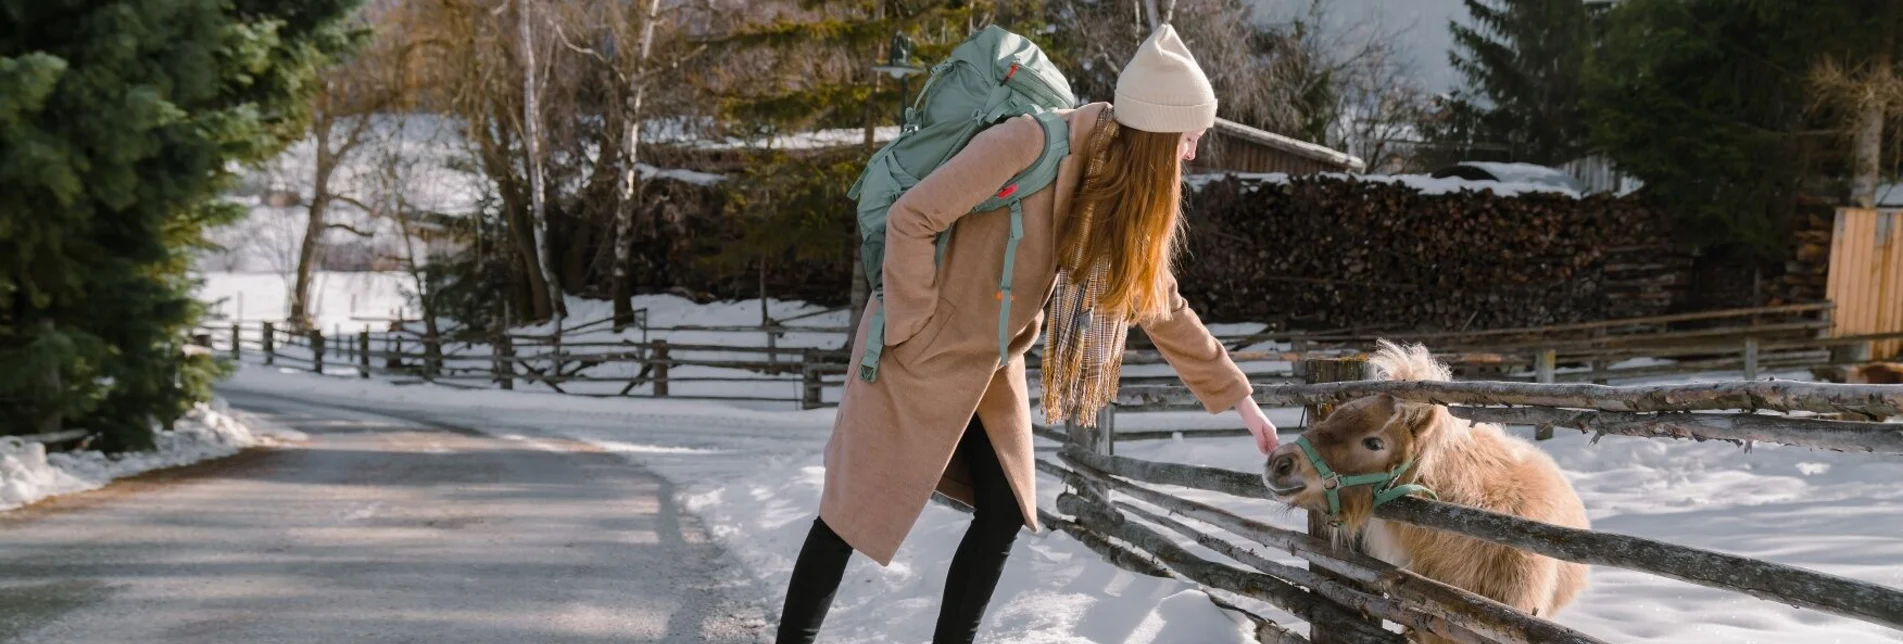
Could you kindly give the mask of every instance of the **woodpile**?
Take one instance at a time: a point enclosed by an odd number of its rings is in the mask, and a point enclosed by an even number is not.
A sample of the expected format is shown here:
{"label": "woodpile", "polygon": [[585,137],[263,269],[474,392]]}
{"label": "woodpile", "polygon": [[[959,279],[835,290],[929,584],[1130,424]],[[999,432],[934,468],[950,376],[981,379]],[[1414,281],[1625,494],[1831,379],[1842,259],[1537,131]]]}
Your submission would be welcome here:
{"label": "woodpile", "polygon": [[1802,217],[1793,235],[1792,244],[1783,275],[1766,285],[1767,305],[1823,300],[1827,296],[1828,275],[1834,228],[1834,213],[1824,209],[1808,209],[1812,211]]}
{"label": "woodpile", "polygon": [[1290,319],[1292,323],[1310,327],[1460,330],[1532,326],[1659,314],[1670,308],[1684,284],[1688,257],[1671,249],[1666,218],[1634,200],[1600,196],[1578,198],[1546,192],[1505,197],[1489,192],[1423,193],[1405,185],[1314,175],[1280,181],[1232,177],[1208,183],[1189,196],[1189,254],[1178,268],[1185,295],[1208,320]]}

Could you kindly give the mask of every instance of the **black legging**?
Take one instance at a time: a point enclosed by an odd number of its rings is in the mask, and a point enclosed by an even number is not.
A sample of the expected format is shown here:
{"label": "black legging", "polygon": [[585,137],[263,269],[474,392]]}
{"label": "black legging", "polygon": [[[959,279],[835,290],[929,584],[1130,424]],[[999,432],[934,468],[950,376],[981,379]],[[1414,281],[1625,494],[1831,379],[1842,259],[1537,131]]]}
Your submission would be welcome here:
{"label": "black legging", "polygon": [[[975,500],[973,519],[951,562],[933,642],[937,644],[972,643],[1020,527],[1024,525],[1017,502],[982,425],[974,418],[969,424],[957,448],[970,470]],[[816,519],[795,564],[777,635],[778,644],[806,644],[815,640],[854,550],[821,520]]]}

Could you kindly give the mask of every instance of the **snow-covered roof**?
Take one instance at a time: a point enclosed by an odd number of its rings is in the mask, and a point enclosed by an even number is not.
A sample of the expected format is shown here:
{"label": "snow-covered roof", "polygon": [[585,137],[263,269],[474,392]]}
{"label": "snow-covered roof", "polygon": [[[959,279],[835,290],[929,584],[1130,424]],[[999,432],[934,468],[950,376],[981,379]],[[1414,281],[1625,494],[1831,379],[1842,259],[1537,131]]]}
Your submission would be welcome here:
{"label": "snow-covered roof", "polygon": [[[1416,174],[1382,175],[1335,173],[1322,173],[1308,176],[1342,180],[1390,183],[1410,188],[1424,195],[1439,195],[1463,192],[1491,192],[1499,196],[1508,197],[1531,193],[1555,193],[1576,198],[1581,195],[1578,191],[1542,183],[1463,179],[1458,177],[1434,177]],[[1211,183],[1232,176],[1243,180],[1283,185],[1291,180],[1287,173],[1226,174],[1199,174],[1186,177],[1186,181],[1192,190],[1199,190]]]}
{"label": "snow-covered roof", "polygon": [[1535,164],[1469,161],[1435,171],[1431,176],[1437,178],[1464,178],[1468,180],[1484,180],[1491,179],[1503,183],[1544,185],[1576,195],[1587,192],[1585,186],[1577,179],[1563,170]]}
{"label": "snow-covered roof", "polygon": [[1876,207],[1903,207],[1903,184],[1883,184],[1878,187],[1877,192]]}
{"label": "snow-covered roof", "polygon": [[1299,140],[1242,124],[1228,119],[1218,118],[1214,129],[1223,134],[1243,139],[1321,162],[1330,164],[1351,172],[1359,172],[1366,169],[1366,164],[1362,159],[1324,146]]}
{"label": "snow-covered roof", "polygon": [[[703,150],[764,149],[785,150],[820,150],[862,144],[864,140],[865,130],[861,128],[836,128],[783,134],[753,139],[728,138],[724,140],[703,140],[685,144]],[[874,143],[883,143],[898,138],[900,126],[875,127]]]}
{"label": "snow-covered roof", "polygon": [[684,182],[701,186],[711,186],[723,181],[727,178],[723,175],[678,168],[661,168],[643,163],[636,166],[641,178],[645,179],[658,178]]}

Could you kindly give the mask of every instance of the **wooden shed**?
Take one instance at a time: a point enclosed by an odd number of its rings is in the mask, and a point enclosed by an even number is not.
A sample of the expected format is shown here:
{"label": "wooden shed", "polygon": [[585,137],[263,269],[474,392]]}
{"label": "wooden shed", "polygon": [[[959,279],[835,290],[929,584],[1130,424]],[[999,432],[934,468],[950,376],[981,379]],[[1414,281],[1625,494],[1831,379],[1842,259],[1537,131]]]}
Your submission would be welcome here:
{"label": "wooden shed", "polygon": [[1190,173],[1285,173],[1294,175],[1333,172],[1359,173],[1365,170],[1365,163],[1359,158],[1327,147],[1277,134],[1221,118],[1202,139],[1196,160],[1191,163]]}
{"label": "wooden shed", "polygon": [[[1887,209],[1841,208],[1836,211],[1827,285],[1827,296],[1835,305],[1832,315],[1834,335],[1841,336],[1903,332],[1903,238],[1903,211]],[[1873,343],[1871,358],[1890,359],[1903,351],[1903,340],[1886,340]]]}

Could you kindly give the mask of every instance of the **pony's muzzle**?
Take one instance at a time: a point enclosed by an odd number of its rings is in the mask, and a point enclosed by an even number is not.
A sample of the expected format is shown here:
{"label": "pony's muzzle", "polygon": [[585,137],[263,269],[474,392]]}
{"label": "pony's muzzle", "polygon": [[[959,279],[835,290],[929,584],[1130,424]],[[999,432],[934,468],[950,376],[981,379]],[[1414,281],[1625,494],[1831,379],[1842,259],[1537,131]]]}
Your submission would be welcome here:
{"label": "pony's muzzle", "polygon": [[1287,476],[1293,472],[1294,468],[1294,460],[1291,454],[1281,454],[1270,460],[1269,467],[1270,473],[1278,478]]}
{"label": "pony's muzzle", "polygon": [[1297,465],[1293,454],[1281,453],[1273,456],[1266,465],[1263,477],[1264,484],[1276,495],[1286,497],[1302,492],[1307,487],[1297,472]]}

